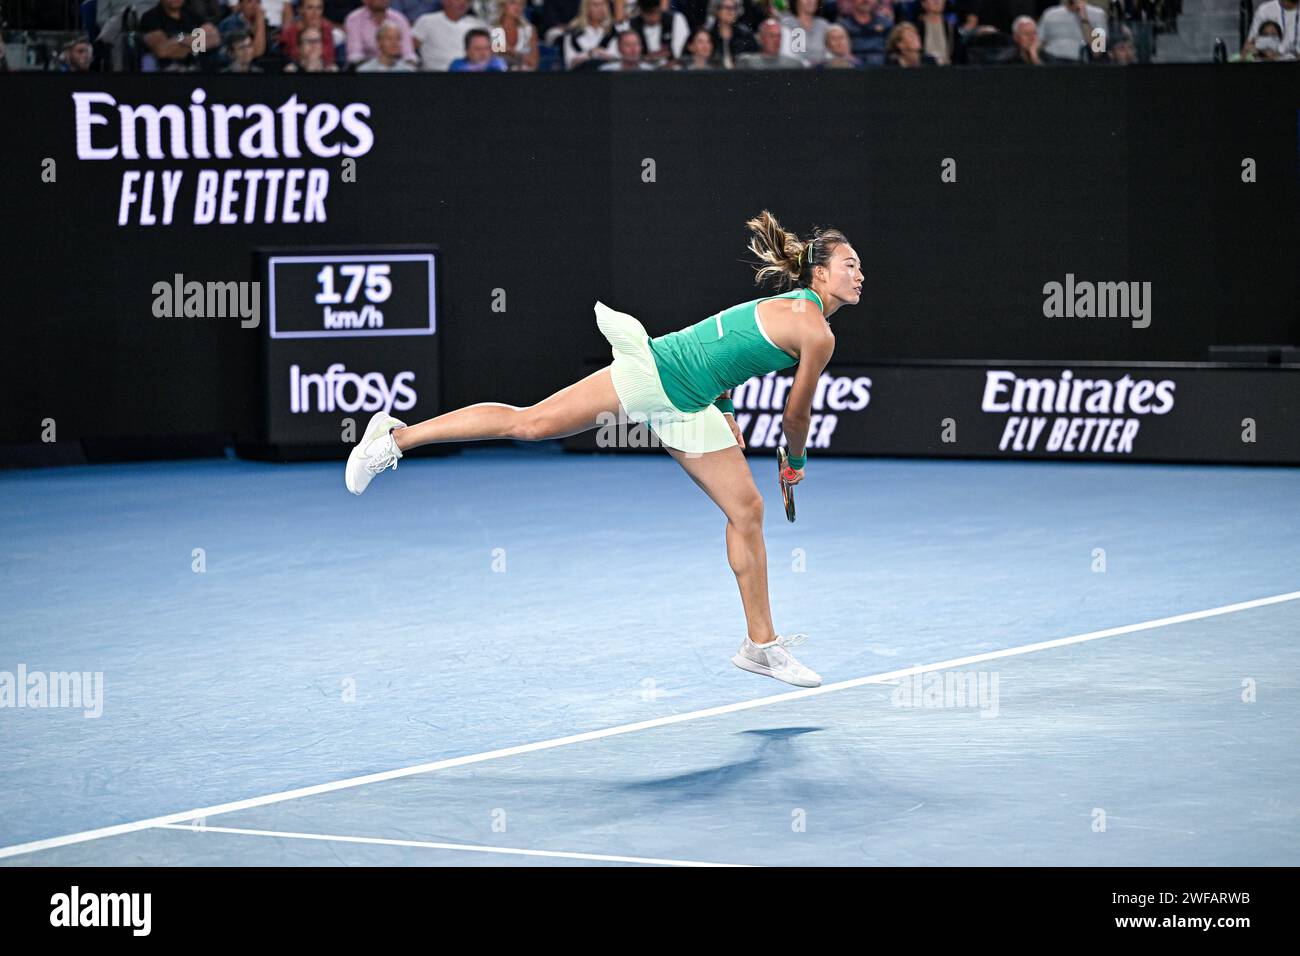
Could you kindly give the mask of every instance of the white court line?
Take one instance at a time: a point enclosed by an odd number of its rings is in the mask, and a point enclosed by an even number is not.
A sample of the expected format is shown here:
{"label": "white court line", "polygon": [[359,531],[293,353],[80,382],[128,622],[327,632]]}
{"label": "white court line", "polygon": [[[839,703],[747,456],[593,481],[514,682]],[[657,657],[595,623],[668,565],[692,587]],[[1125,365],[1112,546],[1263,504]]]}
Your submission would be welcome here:
{"label": "white court line", "polygon": [[547,740],[458,757],[316,785],[138,821],[0,848],[0,859],[121,835],[148,829],[405,777],[610,737],[692,720],[696,720],[819,695],[922,673],[1158,628],[1299,599],[1300,591],[1293,592],[1117,627],[868,676],[770,696]]}
{"label": "white court line", "polygon": [[385,838],[319,834],[221,827],[169,824],[158,828],[199,833],[219,833],[287,838],[295,839],[465,851],[484,853],[584,860],[603,862],[617,862],[690,867],[746,867],[748,864],[720,863],[562,851],[547,851],[517,848],[506,848],[478,845],[445,843]]}

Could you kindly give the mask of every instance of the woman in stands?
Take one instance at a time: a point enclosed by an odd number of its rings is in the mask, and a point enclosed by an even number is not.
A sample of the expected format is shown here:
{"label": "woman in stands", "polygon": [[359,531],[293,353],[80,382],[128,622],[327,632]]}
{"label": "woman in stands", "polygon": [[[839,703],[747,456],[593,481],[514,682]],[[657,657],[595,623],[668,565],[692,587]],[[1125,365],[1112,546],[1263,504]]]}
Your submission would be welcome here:
{"label": "woman in stands", "polygon": [[803,480],[813,398],[821,374],[836,343],[827,319],[841,307],[858,303],[864,279],[857,254],[841,231],[817,228],[807,242],[785,230],[767,210],[747,223],[752,235],[748,246],[761,262],[755,282],[773,281],[787,291],[734,305],[680,330],[651,339],[638,319],[595,303],[596,323],[612,347],[613,363],[532,406],[518,407],[492,402],[476,404],[409,426],[385,412],[374,414],[350,456],[344,473],[347,489],[360,495],[377,474],[396,465],[406,450],[431,443],[509,438],[534,441],[574,435],[610,423],[614,418],[647,423],[668,451],[725,515],[728,560],[738,582],[749,634],[732,661],[741,668],[800,686],[818,686],[821,677],[795,659],[788,649],[804,636],[780,637],[774,631],[768,597],[766,553],[762,530],[763,502],[741,449],[745,445],[732,411],[731,390],[747,380],[798,364],[782,420],[796,483]]}
{"label": "woman in stands", "polygon": [[540,57],[535,29],[524,13],[525,0],[501,0],[497,14],[490,23],[492,27],[501,29],[506,49],[499,54],[506,62],[511,71],[533,71],[537,69]]}
{"label": "woman in stands", "polygon": [[586,69],[597,69],[602,63],[617,61],[617,31],[609,0],[581,0],[580,12],[568,25],[568,30],[563,39],[563,62],[565,70]]}

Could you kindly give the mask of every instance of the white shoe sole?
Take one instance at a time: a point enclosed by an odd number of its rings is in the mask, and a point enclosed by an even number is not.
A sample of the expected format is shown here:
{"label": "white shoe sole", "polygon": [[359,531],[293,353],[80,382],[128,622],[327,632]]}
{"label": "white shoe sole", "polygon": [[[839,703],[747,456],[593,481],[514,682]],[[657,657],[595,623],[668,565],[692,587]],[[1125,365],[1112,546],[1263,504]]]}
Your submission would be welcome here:
{"label": "white shoe sole", "polygon": [[798,687],[816,687],[821,685],[820,677],[811,682],[800,679],[781,676],[775,673],[768,666],[755,662],[740,654],[735,654],[732,659],[733,664],[745,671],[775,679]]}
{"label": "white shoe sole", "polygon": [[355,495],[361,495],[365,489],[358,490],[354,487],[352,478],[353,468],[353,460],[357,455],[360,445],[358,445],[350,454],[347,464],[345,466],[345,485],[348,491]]}

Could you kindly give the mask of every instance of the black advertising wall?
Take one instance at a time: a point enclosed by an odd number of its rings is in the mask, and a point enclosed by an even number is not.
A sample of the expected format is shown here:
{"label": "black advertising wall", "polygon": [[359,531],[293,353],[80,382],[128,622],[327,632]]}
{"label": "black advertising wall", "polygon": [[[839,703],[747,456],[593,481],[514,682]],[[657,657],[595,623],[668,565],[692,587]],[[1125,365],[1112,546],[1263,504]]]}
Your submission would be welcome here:
{"label": "black advertising wall", "polygon": [[[831,364],[821,375],[814,394],[807,447],[811,456],[853,455],[1113,461],[1300,464],[1300,367],[1272,368],[1164,364],[1074,363],[1068,366],[1030,366],[968,362],[854,366]],[[751,379],[734,390],[735,419],[750,455],[770,455],[783,440],[781,414],[795,375],[792,370]],[[580,451],[617,450],[655,451],[660,445],[647,426],[612,417],[596,429],[564,440],[567,448]]]}
{"label": "black advertising wall", "polygon": [[[59,442],[203,435],[250,441],[264,428],[259,329],[233,318],[156,316],[155,283],[256,281],[256,248],[438,248],[438,394],[406,414],[488,400],[528,404],[567,384],[607,353],[590,311],[596,298],[637,316],[657,335],[755,295],[742,222],[765,206],[800,233],[815,223],[843,227],[863,257],[867,279],[863,302],[834,316],[838,364],[965,360],[1052,366],[1091,361],[1204,362],[1212,345],[1300,343],[1298,67],[1247,68],[1199,66],[1161,68],[611,76],[182,77],[17,75],[4,81],[4,230],[0,232],[5,342],[0,358],[5,403],[0,446],[38,443],[44,419],[57,421]],[[1149,291],[1147,319],[1044,316],[1045,283],[1129,282]],[[127,156],[120,107],[162,110],[151,158],[148,120],[135,121],[137,158]],[[228,131],[229,159],[218,156],[221,123]],[[273,170],[282,189],[267,212]],[[163,223],[168,189],[175,189],[170,223]]]}

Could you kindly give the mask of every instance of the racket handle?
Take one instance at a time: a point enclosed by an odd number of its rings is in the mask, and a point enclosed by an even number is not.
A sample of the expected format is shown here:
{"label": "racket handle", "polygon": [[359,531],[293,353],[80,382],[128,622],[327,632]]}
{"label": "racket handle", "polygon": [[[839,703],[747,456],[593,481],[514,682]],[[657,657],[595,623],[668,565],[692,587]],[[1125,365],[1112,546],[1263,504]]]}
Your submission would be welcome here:
{"label": "racket handle", "polygon": [[786,482],[794,481],[798,476],[796,470],[791,467],[787,466],[782,473],[781,476]]}

